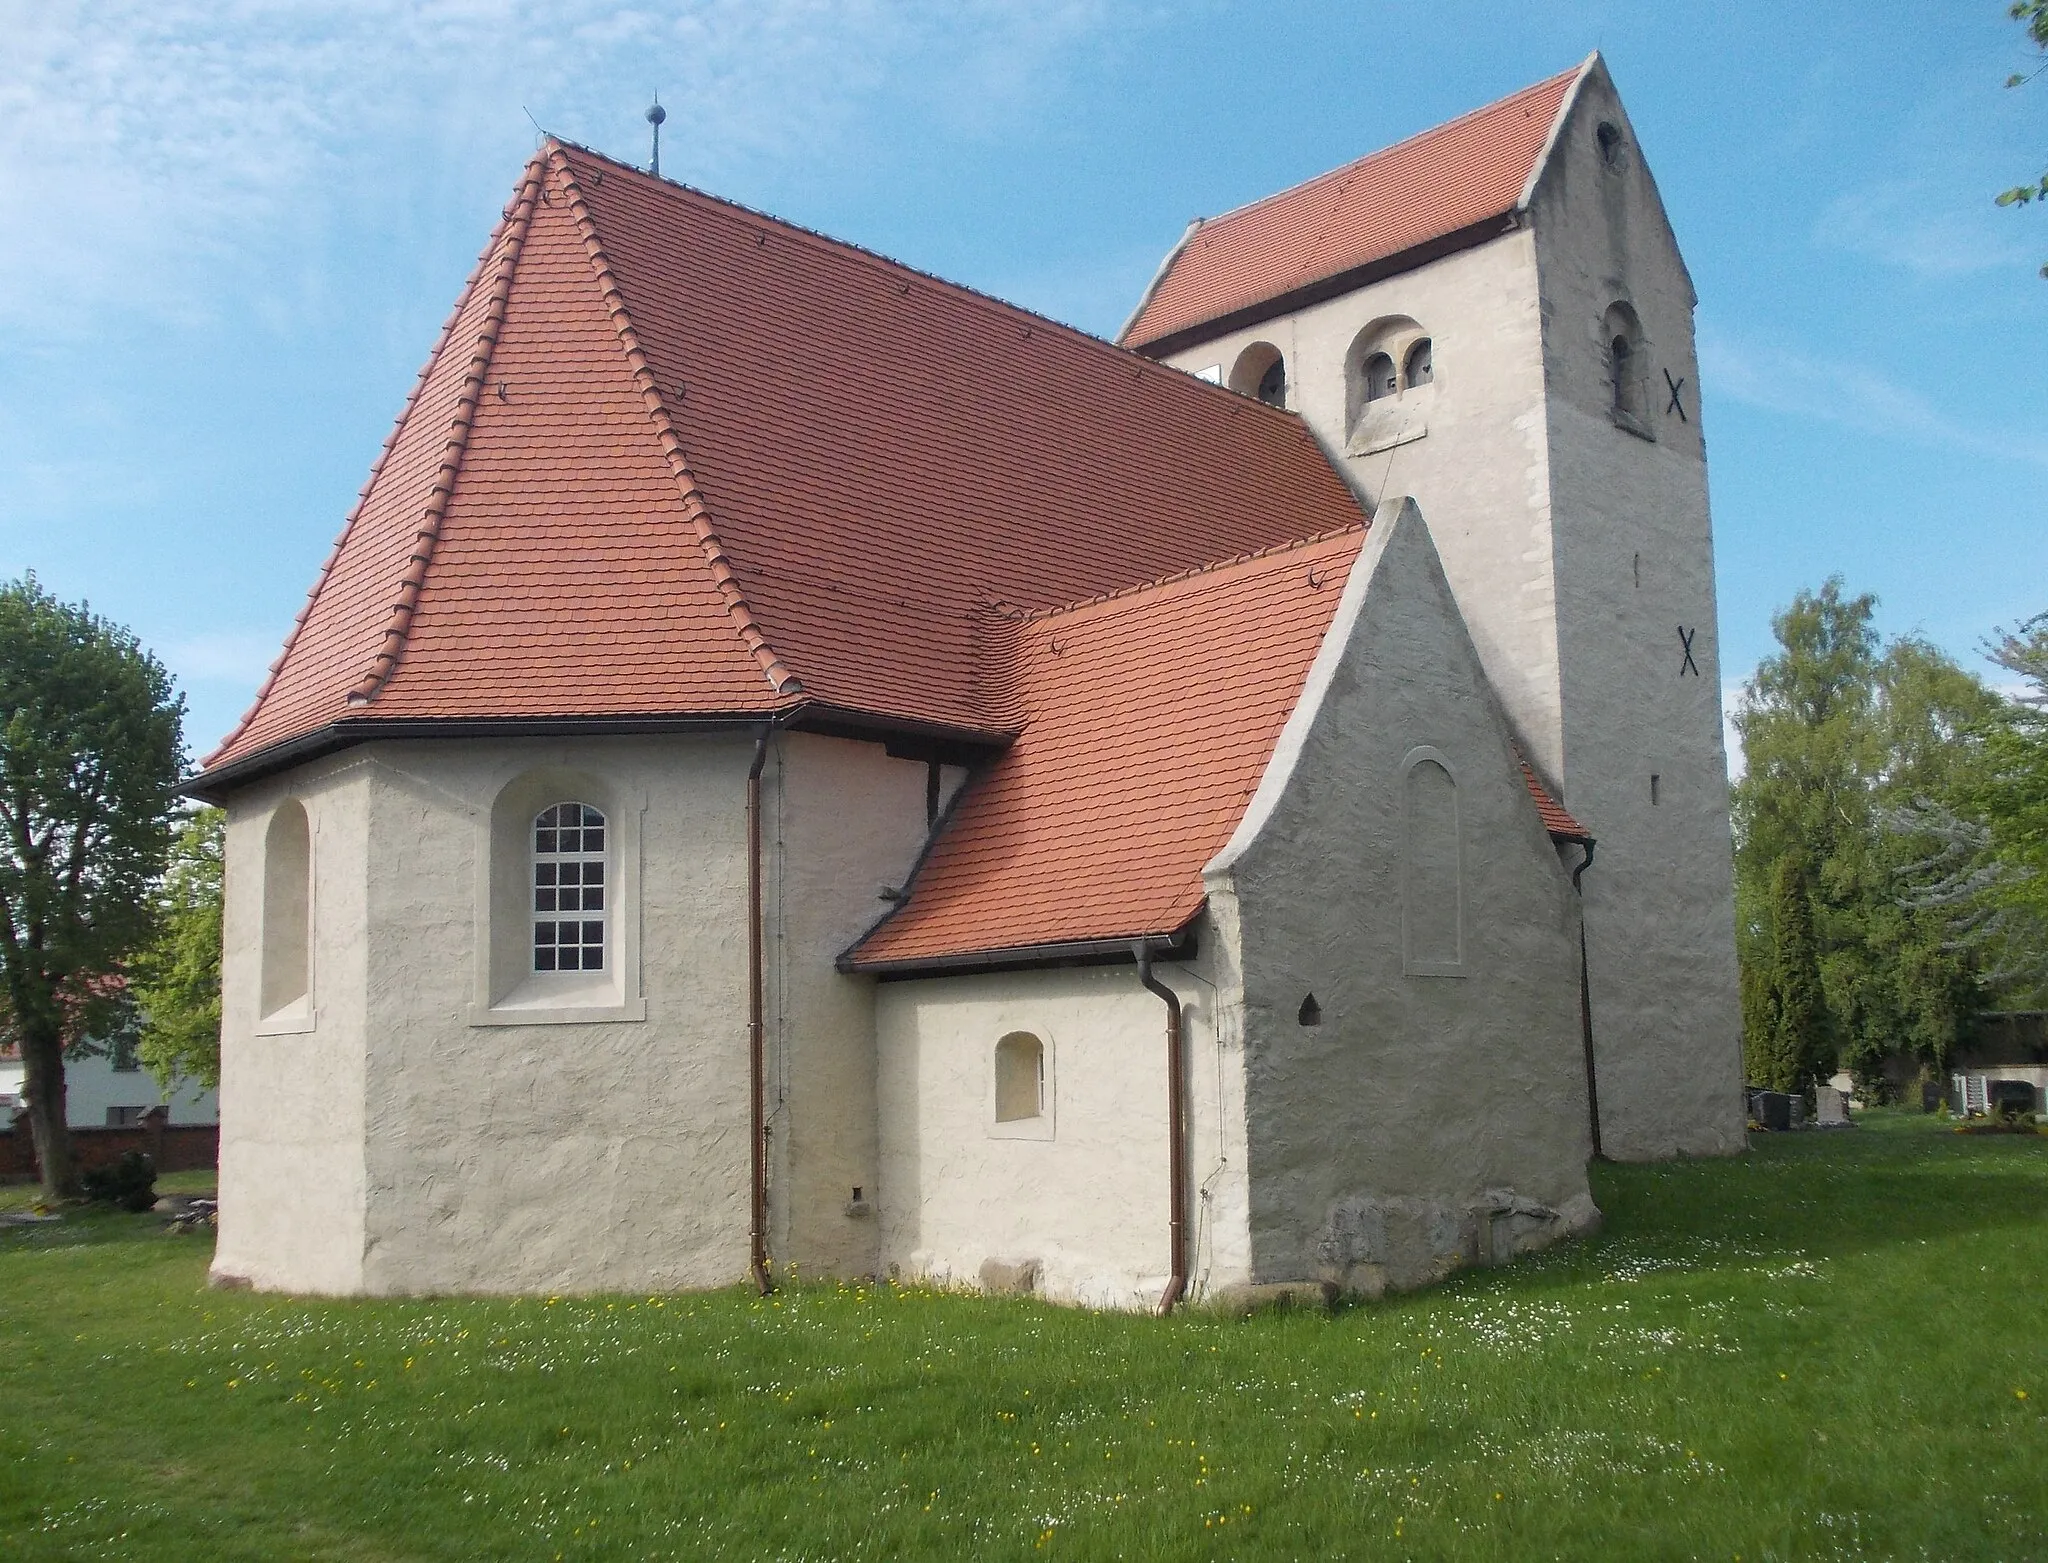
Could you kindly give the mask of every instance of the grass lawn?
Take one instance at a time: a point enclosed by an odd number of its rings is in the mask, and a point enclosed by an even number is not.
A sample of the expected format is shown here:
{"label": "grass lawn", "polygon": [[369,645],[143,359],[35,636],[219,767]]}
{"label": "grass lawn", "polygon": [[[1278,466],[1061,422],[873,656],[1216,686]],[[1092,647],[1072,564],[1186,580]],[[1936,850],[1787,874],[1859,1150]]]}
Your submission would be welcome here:
{"label": "grass lawn", "polygon": [[0,1557],[36,1559],[1156,1558],[2003,1559],[2048,1558],[2048,1139],[1956,1137],[1932,1118],[1869,1114],[1853,1132],[1761,1138],[1745,1160],[1596,1169],[1602,1237],[1423,1294],[1317,1317],[1143,1319],[891,1289],[796,1286],[765,1302],[748,1294],[543,1300],[316,1303],[205,1291],[206,1239],[160,1236],[153,1218],[87,1214],[47,1228],[0,1230]]}

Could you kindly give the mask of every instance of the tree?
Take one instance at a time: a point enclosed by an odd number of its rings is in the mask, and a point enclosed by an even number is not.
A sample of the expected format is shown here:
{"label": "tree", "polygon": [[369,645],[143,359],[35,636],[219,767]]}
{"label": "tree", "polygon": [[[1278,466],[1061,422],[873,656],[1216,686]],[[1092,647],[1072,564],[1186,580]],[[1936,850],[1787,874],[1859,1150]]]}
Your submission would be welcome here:
{"label": "tree", "polygon": [[210,1088],[218,1086],[220,1062],[220,967],[221,963],[224,811],[206,807],[188,817],[173,842],[168,867],[156,898],[158,922],[156,936],[130,967],[130,991],[143,1016],[137,1055],[166,1088],[176,1078],[191,1078]]}
{"label": "tree", "polygon": [[[1965,908],[1912,893],[1911,872],[1923,872],[1942,849],[1920,804],[1953,797],[1978,765],[1983,728],[2002,704],[1983,684],[1927,642],[1910,637],[1883,643],[1873,627],[1875,598],[1845,596],[1837,578],[1815,593],[1802,593],[1773,622],[1782,649],[1760,665],[1736,717],[1748,767],[1734,794],[1737,852],[1738,950],[1742,965],[1746,1046],[1759,1065],[1776,1056],[1786,929],[1809,939],[1819,971],[1822,1043],[1814,1055],[1846,1063],[1866,1090],[1884,1090],[1882,1064],[1904,1052],[1938,1068],[1984,1003],[1983,951],[1962,934]],[[1786,923],[1791,907],[1779,873],[1795,861],[1804,889],[1801,925]]]}
{"label": "tree", "polygon": [[[2020,22],[2036,52],[2048,56],[2048,0],[2013,0],[2008,13],[2012,19]],[[2002,207],[2021,207],[2038,200],[2048,201],[2048,170],[2037,180],[2023,183],[1996,196],[1996,204]],[[2004,84],[2009,89],[2026,85],[2048,69],[2048,57],[2032,71],[2010,75]],[[2048,264],[2041,267],[2041,275],[2048,279]]]}
{"label": "tree", "polygon": [[1771,902],[1771,959],[1764,985],[1763,1030],[1748,1040],[1750,1078],[1773,1091],[1802,1092],[1832,1065],[1833,1058],[1805,862],[1797,852],[1784,855],[1774,869]]}
{"label": "tree", "polygon": [[163,666],[127,631],[91,613],[87,605],[59,603],[31,575],[0,586],[0,982],[22,1051],[29,1113],[47,1198],[74,1196],[79,1183],[66,1127],[63,1055],[68,1035],[151,929],[151,892],[168,854],[174,787],[181,772],[183,703]]}

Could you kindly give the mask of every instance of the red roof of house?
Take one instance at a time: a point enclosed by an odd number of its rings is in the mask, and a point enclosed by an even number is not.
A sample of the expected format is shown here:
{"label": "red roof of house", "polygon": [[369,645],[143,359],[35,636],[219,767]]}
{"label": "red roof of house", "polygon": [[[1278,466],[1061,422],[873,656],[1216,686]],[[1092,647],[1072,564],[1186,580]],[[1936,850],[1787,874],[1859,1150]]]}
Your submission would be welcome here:
{"label": "red roof of house", "polygon": [[1280,193],[1193,226],[1164,267],[1120,340],[1140,348],[1515,212],[1574,85],[1589,66],[1582,65],[1436,128]]}
{"label": "red roof of house", "polygon": [[1036,611],[1360,521],[1356,503],[1300,421],[996,300],[553,141],[532,162],[254,708],[207,764],[217,769],[350,720],[753,714],[806,702],[902,721],[998,732],[974,648],[992,604]]}
{"label": "red roof of house", "polygon": [[1332,618],[1365,534],[1363,526],[1014,625],[1012,657],[1020,736],[961,798],[897,910],[854,947],[848,964],[869,970],[1039,945],[1172,935],[1201,911],[1203,866],[1227,843],[1255,790]]}

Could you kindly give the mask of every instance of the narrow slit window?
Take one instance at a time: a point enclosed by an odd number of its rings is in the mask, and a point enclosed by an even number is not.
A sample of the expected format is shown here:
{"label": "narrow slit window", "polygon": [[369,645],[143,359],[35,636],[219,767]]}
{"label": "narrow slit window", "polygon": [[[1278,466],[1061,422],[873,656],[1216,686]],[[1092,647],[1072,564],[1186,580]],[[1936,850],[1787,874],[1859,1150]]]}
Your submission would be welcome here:
{"label": "narrow slit window", "polygon": [[543,809],[534,819],[532,868],[533,964],[534,972],[599,971],[605,969],[608,922],[607,827],[602,812],[581,802],[564,802]]}

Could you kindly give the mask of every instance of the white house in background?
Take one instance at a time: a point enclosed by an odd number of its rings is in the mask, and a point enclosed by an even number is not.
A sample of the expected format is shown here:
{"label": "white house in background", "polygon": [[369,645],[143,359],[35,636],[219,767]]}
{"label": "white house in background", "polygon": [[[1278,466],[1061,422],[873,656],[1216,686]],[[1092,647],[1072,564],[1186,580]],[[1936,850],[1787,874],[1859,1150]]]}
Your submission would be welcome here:
{"label": "white house in background", "polygon": [[[166,1092],[136,1060],[132,1048],[117,1044],[110,1052],[67,1057],[65,1065],[67,1123],[72,1127],[119,1127],[139,1123],[143,1112],[153,1105],[168,1105],[175,1124],[206,1124],[218,1122],[218,1094],[190,1082],[177,1082]],[[8,1125],[23,1103],[25,1067],[16,1050],[0,1050],[0,1127]]]}
{"label": "white house in background", "polygon": [[1374,1294],[1508,1256],[1591,1226],[1588,1157],[1734,1153],[1743,1145],[1729,840],[1691,286],[1626,115],[1598,58],[1462,119],[1188,232],[1116,345],[553,139],[530,162],[257,701],[190,790],[227,807],[219,1281],[321,1293],[715,1287],[782,1267],[1018,1287],[1103,1306],[1152,1307],[1245,1284],[1313,1282]]}

